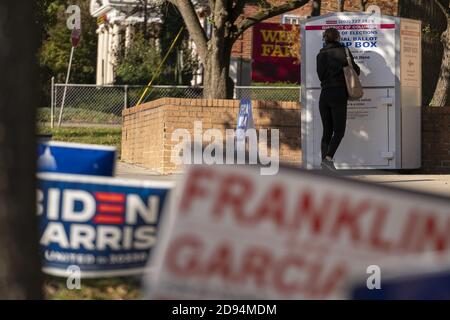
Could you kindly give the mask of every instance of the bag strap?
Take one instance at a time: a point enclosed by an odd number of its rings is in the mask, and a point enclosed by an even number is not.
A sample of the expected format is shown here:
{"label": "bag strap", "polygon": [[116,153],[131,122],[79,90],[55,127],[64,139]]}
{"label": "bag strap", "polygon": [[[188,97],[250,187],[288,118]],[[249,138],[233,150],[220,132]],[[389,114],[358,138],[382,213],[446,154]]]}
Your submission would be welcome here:
{"label": "bag strap", "polygon": [[345,47],[346,56],[347,60],[349,66],[353,67],[353,65],[351,61],[350,53],[348,47]]}

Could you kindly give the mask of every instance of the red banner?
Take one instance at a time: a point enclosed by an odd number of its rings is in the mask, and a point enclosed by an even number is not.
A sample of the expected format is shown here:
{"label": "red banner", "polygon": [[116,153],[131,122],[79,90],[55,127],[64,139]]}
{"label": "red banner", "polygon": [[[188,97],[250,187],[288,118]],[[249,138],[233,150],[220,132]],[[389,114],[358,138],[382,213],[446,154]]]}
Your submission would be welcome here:
{"label": "red banner", "polygon": [[257,82],[287,82],[300,84],[300,74],[299,47],[300,39],[299,26],[295,25],[285,25],[273,23],[259,23],[253,27],[252,81]]}

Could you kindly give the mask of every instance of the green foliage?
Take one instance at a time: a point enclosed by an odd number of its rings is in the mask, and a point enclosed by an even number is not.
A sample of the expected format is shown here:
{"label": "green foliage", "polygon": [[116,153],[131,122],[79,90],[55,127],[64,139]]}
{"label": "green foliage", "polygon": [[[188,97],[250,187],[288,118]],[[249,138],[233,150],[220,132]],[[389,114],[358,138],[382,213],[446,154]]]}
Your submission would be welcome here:
{"label": "green foliage", "polygon": [[123,53],[118,55],[118,63],[116,67],[116,82],[127,84],[145,84],[154,76],[162,60],[159,52],[150,40],[146,40],[141,32],[139,32],[134,35],[129,48]]}
{"label": "green foliage", "polygon": [[[69,83],[94,83],[95,79],[97,47],[96,20],[89,14],[89,0],[38,0],[38,12],[37,17],[42,27],[42,45],[39,56],[39,62],[41,69],[41,88],[44,97],[43,101],[39,102],[40,106],[48,105],[50,101],[49,88],[51,76],[55,77],[56,82],[64,82],[67,70],[71,48],[70,33],[66,26],[66,20],[68,16],[65,12],[68,5],[73,4],[80,6],[82,15],[82,36],[80,44],[75,50]],[[160,40],[159,50],[154,44],[154,39],[145,40],[142,33],[136,33],[133,37],[130,48],[117,53],[116,80],[117,84],[147,84],[153,76],[176,35],[184,23],[176,9],[170,4],[166,3],[163,12],[164,22],[160,31],[156,33]],[[190,84],[194,71],[198,69],[198,62],[187,45],[188,33],[185,31],[162,68],[161,73],[153,84]]]}
{"label": "green foliage", "polygon": [[64,82],[69,60],[71,47],[70,36],[71,32],[66,28],[66,20],[69,16],[64,13],[68,5],[73,4],[80,6],[82,18],[81,16],[82,35],[81,40],[78,46],[75,50],[70,80],[71,83],[93,83],[95,79],[96,55],[97,38],[96,31],[96,20],[90,16],[89,9],[89,1],[83,0],[76,0],[72,1],[64,0],[41,0],[39,3],[43,25],[43,29],[45,33],[39,59],[42,72],[46,81],[49,81],[53,75],[57,82]]}
{"label": "green foliage", "polygon": [[425,36],[428,36],[431,41],[439,41],[441,35],[441,31],[440,33],[439,30],[434,29],[430,24],[426,24],[424,25],[423,26],[422,31]]}
{"label": "green foliage", "polygon": [[[159,38],[159,50],[154,44],[155,39],[146,39],[141,31],[136,33],[133,37],[130,46],[127,50],[122,50],[117,53],[116,82],[123,84],[137,84],[146,85],[155,75],[158,67],[170,48],[177,34],[184,25],[183,20],[172,4],[166,3],[162,9],[164,20],[160,31],[152,34]],[[160,74],[156,75],[154,85],[158,84],[163,85],[189,84],[192,79],[194,71],[198,69],[198,61],[193,55],[192,51],[188,45],[188,40],[189,36],[186,28],[168,56],[161,69]]]}
{"label": "green foliage", "polygon": [[182,27],[184,27],[182,34],[171,54],[168,57],[166,64],[167,68],[164,69],[162,81],[167,81],[167,84],[176,84],[189,85],[194,73],[199,67],[199,62],[197,57],[193,54],[192,49],[188,47],[189,34],[182,18],[178,11],[172,3],[166,1],[164,9],[164,22],[160,34],[162,52],[165,54],[172,44],[175,37],[179,32]]}
{"label": "green foliage", "polygon": [[198,58],[194,55],[192,51],[188,46],[186,42],[183,42],[178,49],[181,54],[183,63],[179,68],[179,71],[181,75],[181,80],[175,84],[185,85],[189,85],[193,77],[195,71],[198,70],[200,64]]}
{"label": "green foliage", "polygon": [[38,18],[41,22],[43,29],[46,31],[57,23],[58,17],[58,13],[60,10],[61,6],[68,6],[68,0],[37,0],[37,6]]}
{"label": "green foliage", "polygon": [[83,280],[82,285],[80,290],[67,290],[66,279],[47,276],[45,280],[44,291],[46,298],[52,300],[133,300],[141,298],[140,278],[132,277],[96,279],[91,279]]}

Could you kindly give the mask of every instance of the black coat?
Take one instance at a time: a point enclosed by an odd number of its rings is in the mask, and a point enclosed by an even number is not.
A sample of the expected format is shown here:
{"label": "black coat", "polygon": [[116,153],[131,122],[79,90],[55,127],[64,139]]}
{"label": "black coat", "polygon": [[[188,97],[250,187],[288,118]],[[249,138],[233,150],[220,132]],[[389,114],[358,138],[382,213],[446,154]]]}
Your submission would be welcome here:
{"label": "black coat", "polygon": [[[346,57],[345,47],[341,43],[337,42],[328,43],[324,48],[322,48],[317,56],[317,70],[318,76],[321,82],[321,88],[338,87],[346,87],[345,76],[344,77],[343,67],[348,65]],[[360,74],[360,68],[355,62],[350,51],[350,55],[354,70],[355,70],[358,75]]]}

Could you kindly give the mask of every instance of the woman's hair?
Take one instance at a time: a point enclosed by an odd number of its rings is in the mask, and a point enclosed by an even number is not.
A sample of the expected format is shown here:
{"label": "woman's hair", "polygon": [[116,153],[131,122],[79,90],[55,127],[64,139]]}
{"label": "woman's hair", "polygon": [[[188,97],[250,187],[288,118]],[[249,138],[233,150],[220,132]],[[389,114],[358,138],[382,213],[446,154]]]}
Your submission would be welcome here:
{"label": "woman's hair", "polygon": [[325,30],[323,34],[323,39],[327,44],[333,42],[339,41],[340,38],[340,34],[338,30],[334,28],[329,28]]}

